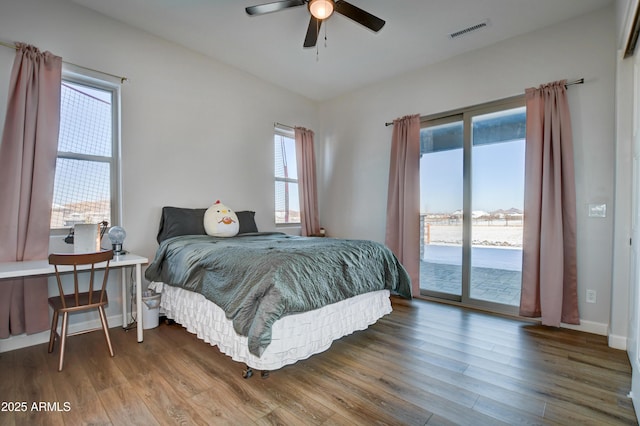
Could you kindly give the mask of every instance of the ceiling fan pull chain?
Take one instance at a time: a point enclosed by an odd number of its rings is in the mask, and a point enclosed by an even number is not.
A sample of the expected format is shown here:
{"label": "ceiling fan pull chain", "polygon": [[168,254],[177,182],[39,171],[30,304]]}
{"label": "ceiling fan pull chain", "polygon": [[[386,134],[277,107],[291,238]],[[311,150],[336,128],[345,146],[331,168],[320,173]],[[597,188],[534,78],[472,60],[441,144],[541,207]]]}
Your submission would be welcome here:
{"label": "ceiling fan pull chain", "polygon": [[[320,20],[316,20],[316,41],[317,39],[317,35],[319,34],[321,22]],[[316,45],[316,62],[319,62],[319,48],[317,42]]]}
{"label": "ceiling fan pull chain", "polygon": [[328,22],[324,27],[324,33],[325,31],[324,38],[324,46],[326,49],[327,45],[327,32]]}

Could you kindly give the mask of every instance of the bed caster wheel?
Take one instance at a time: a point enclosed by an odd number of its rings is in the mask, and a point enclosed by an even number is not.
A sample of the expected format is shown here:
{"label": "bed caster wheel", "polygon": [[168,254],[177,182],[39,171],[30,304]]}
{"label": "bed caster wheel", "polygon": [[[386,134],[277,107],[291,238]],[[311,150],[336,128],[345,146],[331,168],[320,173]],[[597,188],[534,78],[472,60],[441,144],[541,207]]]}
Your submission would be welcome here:
{"label": "bed caster wheel", "polygon": [[267,379],[269,377],[269,373],[271,372],[267,371],[261,371],[261,378],[263,379]]}
{"label": "bed caster wheel", "polygon": [[245,368],[247,369],[243,370],[242,377],[246,379],[251,378],[253,374],[253,370],[250,368]]}

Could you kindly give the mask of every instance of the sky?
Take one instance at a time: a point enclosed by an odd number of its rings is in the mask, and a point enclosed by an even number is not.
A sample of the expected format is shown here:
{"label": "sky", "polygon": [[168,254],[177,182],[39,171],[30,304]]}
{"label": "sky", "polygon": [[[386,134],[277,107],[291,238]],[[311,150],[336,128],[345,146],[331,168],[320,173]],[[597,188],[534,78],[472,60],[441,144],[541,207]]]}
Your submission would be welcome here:
{"label": "sky", "polygon": [[[472,210],[492,211],[512,208],[523,209],[524,179],[524,140],[474,146],[472,153]],[[421,195],[420,208],[422,213],[449,213],[462,209],[463,195],[463,155],[462,148],[425,154],[420,161],[421,179]]]}

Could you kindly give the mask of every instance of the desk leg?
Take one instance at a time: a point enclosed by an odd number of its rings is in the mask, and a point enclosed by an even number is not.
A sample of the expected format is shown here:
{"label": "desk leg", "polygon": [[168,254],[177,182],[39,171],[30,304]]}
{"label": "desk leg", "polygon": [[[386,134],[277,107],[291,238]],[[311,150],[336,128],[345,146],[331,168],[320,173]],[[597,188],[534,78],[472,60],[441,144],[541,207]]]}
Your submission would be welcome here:
{"label": "desk leg", "polygon": [[122,302],[122,326],[125,330],[128,326],[127,319],[127,297],[126,274],[126,268],[121,268],[121,272]]}
{"label": "desk leg", "polygon": [[142,308],[142,292],[141,287],[142,287],[141,264],[139,263],[135,265],[136,271],[136,296],[137,318],[137,341],[142,343],[143,339]]}

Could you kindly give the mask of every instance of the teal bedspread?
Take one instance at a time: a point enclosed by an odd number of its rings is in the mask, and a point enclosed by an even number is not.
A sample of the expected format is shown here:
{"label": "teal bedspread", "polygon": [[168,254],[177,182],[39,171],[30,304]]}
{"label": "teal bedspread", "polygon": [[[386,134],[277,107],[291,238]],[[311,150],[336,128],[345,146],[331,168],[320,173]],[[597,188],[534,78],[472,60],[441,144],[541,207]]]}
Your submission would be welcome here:
{"label": "teal bedspread", "polygon": [[408,298],[411,297],[409,276],[392,252],[386,246],[372,241],[298,237],[279,233],[251,233],[228,238],[193,235],[170,238],[162,242],[153,261],[144,274],[146,278],[200,293],[223,309],[233,324],[237,333],[248,337],[249,351],[259,357],[271,341],[271,326],[278,319],[289,314],[312,310],[363,293],[385,289]]}

